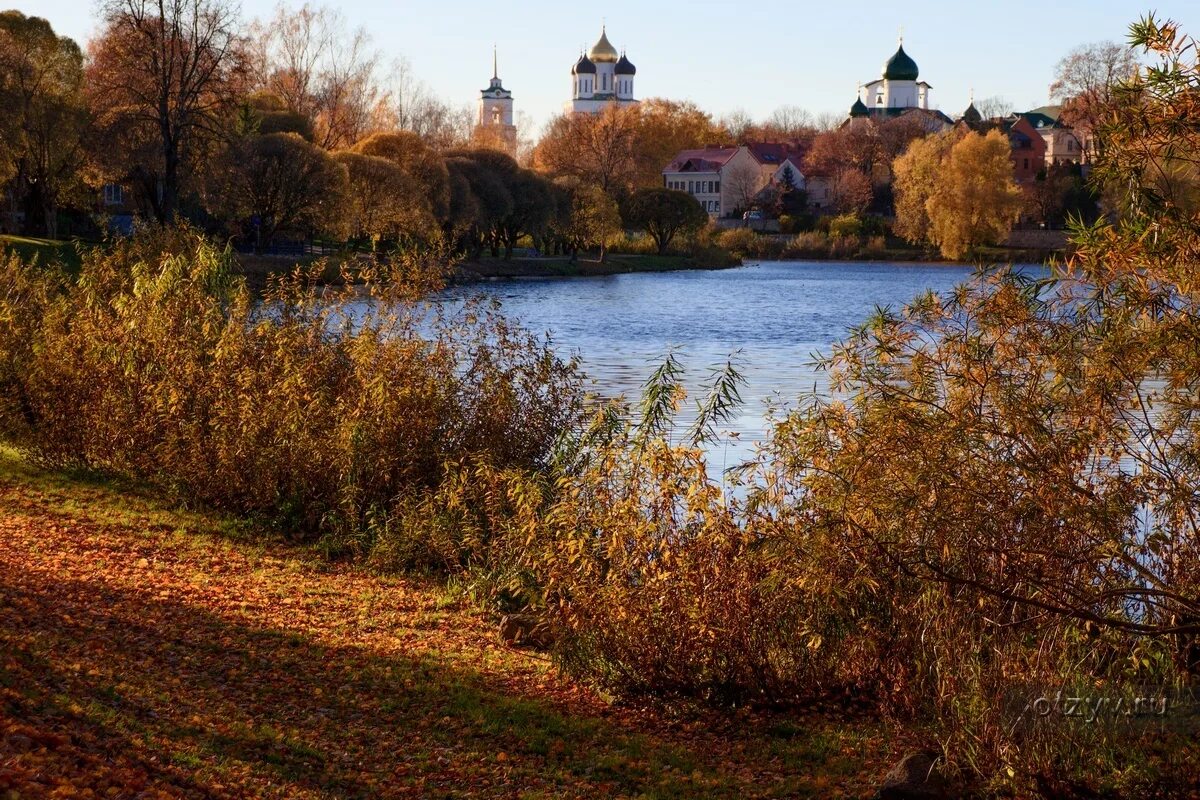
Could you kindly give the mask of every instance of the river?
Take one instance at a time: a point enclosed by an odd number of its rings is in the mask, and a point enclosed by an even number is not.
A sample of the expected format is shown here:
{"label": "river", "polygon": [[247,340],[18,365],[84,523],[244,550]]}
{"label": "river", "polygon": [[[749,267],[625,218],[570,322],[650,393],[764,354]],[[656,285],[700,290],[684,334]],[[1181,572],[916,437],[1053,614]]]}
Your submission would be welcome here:
{"label": "river", "polygon": [[446,290],[446,300],[482,292],[499,299],[504,312],[534,332],[551,334],[555,346],[563,355],[577,355],[600,395],[638,397],[641,385],[672,346],[686,370],[683,383],[690,397],[678,420],[682,427],[690,422],[711,367],[739,350],[746,380],[741,412],[723,429],[736,434],[734,444],[724,446],[719,460],[731,463],[750,453],[753,441],[765,434],[767,408],[790,405],[803,393],[826,388],[827,380],[813,363],[877,306],[900,307],[926,290],[945,291],[971,277],[975,268],[961,265],[859,262],[789,262],[761,262],[729,270],[641,273],[589,278],[530,278],[497,280]]}

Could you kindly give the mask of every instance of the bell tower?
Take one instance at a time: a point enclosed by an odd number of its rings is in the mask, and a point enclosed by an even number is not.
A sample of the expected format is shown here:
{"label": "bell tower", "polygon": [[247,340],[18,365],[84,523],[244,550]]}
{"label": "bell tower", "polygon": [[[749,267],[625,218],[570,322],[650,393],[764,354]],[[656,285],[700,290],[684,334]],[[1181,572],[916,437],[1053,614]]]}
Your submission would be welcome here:
{"label": "bell tower", "polygon": [[513,96],[510,90],[505,89],[498,75],[498,54],[494,47],[493,56],[493,74],[488,87],[481,91],[475,137],[477,146],[489,147],[515,155],[516,147],[516,129],[513,113]]}

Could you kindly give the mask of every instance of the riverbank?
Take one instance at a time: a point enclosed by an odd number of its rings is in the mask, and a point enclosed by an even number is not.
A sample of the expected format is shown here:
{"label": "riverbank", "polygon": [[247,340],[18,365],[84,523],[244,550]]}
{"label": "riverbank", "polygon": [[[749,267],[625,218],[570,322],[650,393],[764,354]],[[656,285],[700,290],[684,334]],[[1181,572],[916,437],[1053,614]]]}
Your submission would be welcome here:
{"label": "riverbank", "polygon": [[882,722],[830,713],[713,712],[687,707],[612,705],[589,688],[564,678],[544,654],[501,644],[494,621],[436,582],[375,574],[359,566],[325,561],[314,552],[276,537],[248,536],[244,523],[204,512],[181,511],[144,488],[46,472],[0,447],[0,710],[0,796],[245,798],[446,797],[470,790],[486,797],[582,797],[645,796],[687,798],[862,797],[870,793],[898,748]]}

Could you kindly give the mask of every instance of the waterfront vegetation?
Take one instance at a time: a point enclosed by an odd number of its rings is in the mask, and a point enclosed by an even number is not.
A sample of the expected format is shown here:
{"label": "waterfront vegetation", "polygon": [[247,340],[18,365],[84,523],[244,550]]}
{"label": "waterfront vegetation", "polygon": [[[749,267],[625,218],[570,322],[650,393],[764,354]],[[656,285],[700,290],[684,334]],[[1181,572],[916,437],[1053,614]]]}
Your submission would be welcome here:
{"label": "waterfront vegetation", "polygon": [[[445,209],[380,216],[385,226],[415,226],[362,247],[335,287],[323,262],[274,276],[252,293],[230,248],[175,218],[69,258],[18,240],[0,267],[0,483],[5,545],[0,556],[0,788],[21,797],[78,789],[113,794],[318,796],[434,794],[725,796],[861,796],[898,754],[930,750],[952,796],[1188,796],[1200,774],[1196,710],[1182,703],[1200,672],[1200,545],[1197,541],[1200,229],[1200,71],[1195,44],[1171,23],[1146,19],[1132,27],[1132,43],[1160,64],[1116,88],[1099,117],[1094,190],[1109,199],[1109,216],[1076,229],[1072,257],[1045,280],[994,269],[951,293],[880,311],[848,333],[826,364],[836,389],[780,417],[756,459],[714,479],[704,454],[740,401],[737,362],[715,369],[703,397],[684,398],[676,359],[668,355],[637,397],[603,402],[585,393],[581,371],[482,301],[449,310],[424,300],[444,283],[454,250],[513,252],[531,235],[521,214],[571,208],[560,231],[567,263],[584,240],[658,259],[709,247],[752,255],[765,236],[711,230],[684,209],[679,237],[621,239],[612,196],[571,190],[569,206],[540,203],[561,187],[491,150],[436,152],[413,137],[383,133],[334,160],[298,134],[255,132],[220,183],[241,219],[258,203],[257,186],[292,152],[306,175],[371,176],[408,192],[415,175],[446,184]],[[783,245],[858,256],[888,241],[849,213]],[[1129,698],[1148,689],[1170,709],[1142,716],[1043,714],[1037,700],[1069,696]],[[368,240],[375,210],[364,204],[351,217]],[[506,648],[488,622],[503,615],[517,645]],[[929,196],[928,215],[972,200]],[[673,422],[682,402],[700,404],[687,429]],[[469,212],[446,244],[456,202]]]}

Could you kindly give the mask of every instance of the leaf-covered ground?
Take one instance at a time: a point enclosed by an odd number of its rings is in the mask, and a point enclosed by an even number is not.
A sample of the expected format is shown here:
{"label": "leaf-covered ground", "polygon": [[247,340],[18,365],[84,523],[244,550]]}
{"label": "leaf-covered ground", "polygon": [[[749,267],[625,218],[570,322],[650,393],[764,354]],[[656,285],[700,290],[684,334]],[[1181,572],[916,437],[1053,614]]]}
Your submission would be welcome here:
{"label": "leaf-covered ground", "polygon": [[0,451],[0,798],[319,797],[859,797],[867,794],[889,759],[885,730],[877,723],[824,718],[615,706],[558,674],[545,656],[500,645],[494,623],[429,582],[378,575],[354,566],[327,563],[295,545],[251,541],[237,526],[216,516],[176,511],[147,492],[40,472],[8,451]]}

